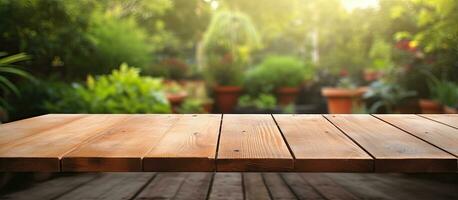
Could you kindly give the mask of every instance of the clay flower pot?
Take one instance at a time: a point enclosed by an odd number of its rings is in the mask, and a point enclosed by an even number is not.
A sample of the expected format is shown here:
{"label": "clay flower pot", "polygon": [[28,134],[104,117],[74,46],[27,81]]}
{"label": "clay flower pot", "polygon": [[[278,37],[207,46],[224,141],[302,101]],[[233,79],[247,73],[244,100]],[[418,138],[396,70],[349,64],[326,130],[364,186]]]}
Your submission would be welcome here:
{"label": "clay flower pot", "polygon": [[216,99],[216,103],[220,112],[223,113],[231,113],[234,109],[237,104],[238,100],[239,97],[242,91],[242,88],[238,86],[216,86],[214,89]]}
{"label": "clay flower pot", "polygon": [[295,102],[297,96],[299,92],[299,88],[297,87],[281,87],[276,90],[278,101],[280,105],[285,106]]}
{"label": "clay flower pot", "polygon": [[365,70],[363,75],[364,80],[369,82],[379,80],[382,75],[383,74],[379,71],[367,70]]}
{"label": "clay flower pot", "polygon": [[443,109],[444,113],[447,114],[458,114],[458,110],[455,108],[448,106],[444,106]]}
{"label": "clay flower pot", "polygon": [[326,87],[321,90],[322,95],[327,98],[328,110],[330,114],[351,114],[354,107],[362,105],[362,95],[367,91],[367,87],[363,87],[355,89],[334,88]]}
{"label": "clay flower pot", "polygon": [[207,113],[212,113],[213,109],[213,103],[212,101],[208,101],[208,102],[203,103],[202,108],[203,106],[203,110]]}
{"label": "clay flower pot", "polygon": [[435,101],[427,99],[421,99],[419,102],[420,107],[421,111],[421,113],[426,114],[438,114],[443,113],[443,108],[441,104]]}
{"label": "clay flower pot", "polygon": [[182,103],[186,98],[189,95],[185,92],[181,92],[179,93],[170,93],[166,94],[166,96],[172,107],[173,114],[174,113],[176,113],[177,109]]}

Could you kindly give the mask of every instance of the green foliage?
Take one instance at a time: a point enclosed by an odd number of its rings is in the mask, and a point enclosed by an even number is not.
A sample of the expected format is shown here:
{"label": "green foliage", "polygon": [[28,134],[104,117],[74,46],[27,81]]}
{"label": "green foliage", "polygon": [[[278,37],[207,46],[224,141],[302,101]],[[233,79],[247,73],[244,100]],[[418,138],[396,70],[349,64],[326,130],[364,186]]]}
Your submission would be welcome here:
{"label": "green foliage", "polygon": [[203,103],[200,99],[190,98],[191,99],[186,99],[178,109],[178,112],[184,114],[192,114],[201,113],[205,113],[205,111],[203,107]]}
{"label": "green foliage", "polygon": [[430,90],[431,98],[444,105],[453,107],[457,105],[458,105],[458,84],[454,82],[444,80],[440,80],[434,77],[432,77],[428,85]]}
{"label": "green foliage", "polygon": [[[34,81],[36,81],[36,79],[26,71],[16,68],[15,63],[21,61],[28,60],[29,58],[26,54],[22,53],[18,54],[12,55],[1,58],[0,59],[0,90],[1,88],[3,94],[5,94],[9,92],[13,92],[14,94],[19,95],[19,91],[17,87],[9,80],[8,79],[7,74],[15,75],[24,78]],[[6,55],[1,53],[0,52],[0,57],[4,55]]]}
{"label": "green foliage", "polygon": [[148,77],[143,77],[139,75],[139,69],[130,67],[123,63],[118,70],[114,70],[110,75],[104,75],[94,78],[89,75],[85,85],[73,84],[71,88],[62,89],[56,98],[56,101],[47,101],[46,106],[51,112],[68,113],[171,113],[171,108],[162,90],[163,87],[160,79],[155,79]]}
{"label": "green foliage", "polygon": [[364,98],[372,100],[376,102],[369,108],[369,113],[373,113],[377,112],[380,108],[384,108],[387,113],[392,113],[397,105],[402,105],[405,100],[412,97],[416,95],[416,91],[409,91],[403,88],[399,84],[393,83],[386,81],[376,81],[371,84],[369,90],[364,94]]}
{"label": "green foliage", "polygon": [[94,13],[91,25],[87,33],[91,42],[96,48],[90,59],[86,60],[91,67],[97,66],[100,67],[89,70],[98,73],[106,73],[115,66],[119,66],[123,61],[142,68],[146,67],[151,61],[151,56],[152,48],[148,42],[146,32],[140,28],[132,18],[119,18],[108,14],[98,13]]}
{"label": "green foliage", "polygon": [[202,47],[199,57],[201,66],[205,67],[207,78],[211,83],[222,85],[236,85],[240,83],[241,79],[241,75],[243,71],[247,66],[250,61],[250,55],[252,51],[260,47],[260,39],[258,34],[249,17],[241,13],[235,12],[217,12],[214,16],[204,35]]}
{"label": "green foliage", "polygon": [[249,94],[256,95],[260,93],[273,93],[273,90],[280,87],[296,87],[300,85],[305,79],[313,77],[313,68],[310,66],[305,66],[303,62],[295,57],[285,56],[269,56],[258,66],[251,70],[247,72],[244,84]]}
{"label": "green foliage", "polygon": [[379,71],[384,71],[388,70],[392,67],[393,67],[391,50],[393,47],[388,43],[382,39],[376,39],[372,45],[370,50],[369,55],[372,60],[372,64],[370,69],[376,70]]}
{"label": "green foliage", "polygon": [[273,109],[276,107],[276,103],[277,103],[276,99],[273,95],[267,94],[261,94],[256,97],[255,97],[248,95],[244,95],[240,97],[238,101],[238,105],[241,107],[248,107],[260,109]]}

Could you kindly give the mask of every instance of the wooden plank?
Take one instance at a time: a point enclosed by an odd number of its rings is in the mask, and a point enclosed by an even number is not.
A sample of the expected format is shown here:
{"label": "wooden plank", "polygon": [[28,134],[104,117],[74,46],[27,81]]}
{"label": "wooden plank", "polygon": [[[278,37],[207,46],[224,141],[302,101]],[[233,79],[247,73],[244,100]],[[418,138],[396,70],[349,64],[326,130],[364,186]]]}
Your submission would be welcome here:
{"label": "wooden plank", "polygon": [[284,180],[291,190],[298,198],[298,199],[311,200],[322,200],[324,199],[322,195],[309,184],[297,173],[283,173],[281,175]]}
{"label": "wooden plank", "polygon": [[142,171],[142,159],[152,147],[156,146],[160,140],[178,118],[176,115],[154,115],[142,114],[140,115],[131,115],[125,122],[121,123],[114,127],[107,133],[95,139],[65,155],[62,159],[62,171]]}
{"label": "wooden plank", "polygon": [[49,115],[44,115],[26,119],[8,123],[4,124],[0,124],[0,146],[3,146],[9,143],[31,136],[58,126],[61,126],[88,115],[78,114],[47,114]]}
{"label": "wooden plank", "polygon": [[350,172],[368,172],[373,171],[373,159],[368,154],[321,115],[273,115],[280,128],[295,157],[294,170],[304,172],[337,172],[341,171]]}
{"label": "wooden plank", "polygon": [[458,129],[458,114],[422,114],[420,115],[424,117],[447,125]]}
{"label": "wooden plank", "polygon": [[85,184],[80,187],[65,194],[61,196],[58,200],[75,200],[86,199],[109,200],[118,200],[131,199],[154,175],[154,173],[103,173],[100,177],[92,181]]}
{"label": "wooden plank", "polygon": [[111,127],[128,117],[125,115],[89,115],[82,118],[49,130],[43,131],[25,138],[15,141],[9,143],[0,147],[0,171],[60,171],[60,164],[59,160],[63,155],[77,147],[106,132]]}
{"label": "wooden plank", "polygon": [[176,195],[187,175],[186,173],[158,173],[158,175],[134,198],[138,200],[153,199],[172,199]]}
{"label": "wooden plank", "polygon": [[327,199],[344,199],[346,200],[361,199],[356,196],[345,189],[344,188],[333,181],[328,177],[327,178],[325,174],[307,173],[302,173],[301,175],[304,180],[306,181],[313,187],[322,195]]}
{"label": "wooden plank", "polygon": [[263,173],[263,178],[268,189],[271,195],[273,200],[293,200],[298,199],[293,192],[289,189],[288,185],[284,182],[278,173]]}
{"label": "wooden plank", "polygon": [[76,175],[64,176],[52,179],[44,182],[40,182],[30,186],[22,190],[7,194],[1,194],[0,199],[5,200],[9,199],[20,200],[50,199],[55,199],[72,191],[79,187],[88,183],[98,178],[101,175],[95,174],[82,174]]}
{"label": "wooden plank", "polygon": [[266,199],[270,199],[269,192],[266,187],[263,180],[262,174],[258,173],[243,173],[242,176],[243,180],[243,184],[245,191],[245,200],[253,200]]}
{"label": "wooden plank", "polygon": [[455,172],[457,165],[457,161],[455,157],[419,139],[414,137],[395,127],[376,118],[369,115],[325,115],[325,117],[360,145],[375,158],[375,172]]}
{"label": "wooden plank", "polygon": [[215,171],[215,157],[220,124],[221,122],[221,115],[204,114],[202,115],[180,115],[179,118],[160,140],[158,144],[153,147],[150,152],[147,153],[143,160],[143,167],[144,171],[194,171],[196,172]]}
{"label": "wooden plank", "polygon": [[458,129],[453,128],[437,122],[415,115],[400,115],[390,114],[388,115],[375,115],[376,117],[385,121],[397,127],[438,147],[458,157]]}
{"label": "wooden plank", "polygon": [[271,115],[251,115],[224,115],[222,124],[217,162],[217,171],[289,171],[293,169],[293,159]]}
{"label": "wooden plank", "polygon": [[213,184],[208,197],[209,200],[243,200],[244,198],[244,191],[243,189],[241,173],[215,173],[214,178]]}
{"label": "wooden plank", "polygon": [[213,173],[189,173],[188,175],[181,186],[179,190],[176,194],[173,199],[176,200],[187,200],[189,199],[202,200],[206,199],[209,189],[213,175]]}

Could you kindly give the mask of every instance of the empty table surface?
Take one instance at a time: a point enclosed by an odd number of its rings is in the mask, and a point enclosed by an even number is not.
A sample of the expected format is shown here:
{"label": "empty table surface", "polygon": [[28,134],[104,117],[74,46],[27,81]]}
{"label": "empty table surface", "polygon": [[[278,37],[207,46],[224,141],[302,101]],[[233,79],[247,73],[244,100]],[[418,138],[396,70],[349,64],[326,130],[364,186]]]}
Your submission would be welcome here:
{"label": "empty table surface", "polygon": [[269,172],[274,171],[293,172],[456,172],[458,151],[458,115],[371,115],[265,114],[238,115],[234,114],[49,114],[0,125],[0,171],[40,171],[63,172],[76,171],[80,172],[97,171],[160,171],[207,172],[218,171]]}

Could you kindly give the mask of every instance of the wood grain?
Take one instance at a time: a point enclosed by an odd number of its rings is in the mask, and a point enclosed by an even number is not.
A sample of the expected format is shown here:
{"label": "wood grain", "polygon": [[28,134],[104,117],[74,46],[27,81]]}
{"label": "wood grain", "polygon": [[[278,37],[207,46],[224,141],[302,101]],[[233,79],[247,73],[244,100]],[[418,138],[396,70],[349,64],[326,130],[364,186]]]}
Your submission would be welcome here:
{"label": "wood grain", "polygon": [[293,169],[293,159],[271,115],[223,115],[223,121],[221,129],[217,166],[217,171],[288,171]]}
{"label": "wood grain", "polygon": [[213,183],[211,187],[210,194],[208,195],[208,199],[211,200],[243,200],[244,198],[244,194],[243,183],[241,173],[215,173]]}
{"label": "wood grain", "polygon": [[213,171],[215,170],[215,157],[220,124],[221,122],[221,115],[204,114],[202,115],[180,115],[173,125],[160,140],[158,144],[153,147],[145,156],[143,160],[143,171],[194,171],[198,172]]}
{"label": "wood grain", "polygon": [[419,139],[414,137],[395,127],[376,118],[369,115],[325,115],[330,121],[360,145],[373,156],[375,157],[375,172],[452,172],[456,171],[457,161],[455,157]]}
{"label": "wood grain", "polygon": [[249,200],[270,199],[269,191],[264,183],[263,178],[261,173],[242,173],[244,192],[245,190],[244,200]]}
{"label": "wood grain", "polygon": [[373,171],[373,159],[368,154],[321,115],[273,115],[280,128],[295,157],[294,170],[302,172],[337,172],[341,171],[352,172],[368,172]]}
{"label": "wood grain", "polygon": [[54,128],[43,131],[15,141],[10,142],[0,147],[0,171],[60,171],[60,166],[59,160],[63,155],[77,147],[106,132],[109,128],[125,119],[127,115],[89,115],[80,119],[72,121]]}
{"label": "wood grain", "polygon": [[458,129],[458,114],[421,114],[422,117],[428,118],[432,120],[437,121],[439,122],[447,125]]}
{"label": "wood grain", "polygon": [[161,139],[179,117],[176,115],[166,115],[141,114],[137,115],[129,115],[129,118],[122,123],[116,125],[103,135],[95,139],[65,155],[62,160],[62,171],[142,171],[142,159],[148,152],[153,147],[157,145]]}
{"label": "wood grain", "polygon": [[0,147],[17,140],[32,136],[44,131],[61,126],[81,118],[88,115],[78,114],[47,114],[49,115],[44,115],[26,119],[8,123],[0,125]]}
{"label": "wood grain", "polygon": [[415,115],[400,115],[390,114],[388,115],[375,115],[376,117],[381,119],[399,128],[436,146],[441,148],[446,151],[458,157],[458,129],[453,128],[449,126]]}

